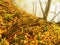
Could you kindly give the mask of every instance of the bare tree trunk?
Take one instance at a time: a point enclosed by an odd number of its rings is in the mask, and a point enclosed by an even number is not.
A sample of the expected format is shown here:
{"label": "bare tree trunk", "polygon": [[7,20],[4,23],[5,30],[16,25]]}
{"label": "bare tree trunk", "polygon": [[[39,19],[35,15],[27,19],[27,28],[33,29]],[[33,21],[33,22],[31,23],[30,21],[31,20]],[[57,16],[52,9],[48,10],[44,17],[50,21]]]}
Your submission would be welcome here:
{"label": "bare tree trunk", "polygon": [[42,5],[40,0],[39,1],[40,5],[43,15],[43,19],[46,20],[47,20],[47,18],[49,11],[51,3],[51,0],[48,0],[46,4],[45,10],[43,10]]}
{"label": "bare tree trunk", "polygon": [[33,1],[33,16],[34,14],[34,0]]}
{"label": "bare tree trunk", "polygon": [[45,12],[43,16],[44,19],[47,20],[47,17],[50,9],[51,1],[52,0],[48,0],[46,5]]}
{"label": "bare tree trunk", "polygon": [[35,14],[36,16],[37,6],[37,0],[35,2]]}
{"label": "bare tree trunk", "polygon": [[44,16],[44,12],[41,1],[39,0],[40,5],[41,9],[41,10]]}

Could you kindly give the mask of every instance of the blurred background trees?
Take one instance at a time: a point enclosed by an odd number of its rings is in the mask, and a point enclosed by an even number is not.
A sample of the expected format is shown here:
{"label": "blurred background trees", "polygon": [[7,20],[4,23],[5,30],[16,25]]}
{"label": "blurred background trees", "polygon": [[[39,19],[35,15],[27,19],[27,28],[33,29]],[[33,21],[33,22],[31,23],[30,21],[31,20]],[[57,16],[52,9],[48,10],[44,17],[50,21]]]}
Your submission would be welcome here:
{"label": "blurred background trees", "polygon": [[37,16],[38,17],[45,19],[45,20],[58,22],[60,21],[60,6],[59,8],[60,4],[60,0],[14,0],[15,3],[24,10],[27,11],[27,12]]}

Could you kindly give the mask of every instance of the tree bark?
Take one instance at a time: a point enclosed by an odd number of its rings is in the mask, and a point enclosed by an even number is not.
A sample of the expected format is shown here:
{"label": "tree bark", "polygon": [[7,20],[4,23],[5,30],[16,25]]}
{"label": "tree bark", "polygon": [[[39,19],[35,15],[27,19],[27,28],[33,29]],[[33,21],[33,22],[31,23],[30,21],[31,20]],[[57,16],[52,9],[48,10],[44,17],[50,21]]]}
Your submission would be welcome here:
{"label": "tree bark", "polygon": [[47,20],[47,17],[50,9],[51,1],[52,0],[48,0],[46,4],[45,10],[43,10],[42,5],[40,0],[39,1],[40,5],[43,15],[43,19],[46,20]]}
{"label": "tree bark", "polygon": [[51,1],[52,0],[48,0],[46,6],[44,13],[45,12],[43,15],[43,17],[46,21],[47,19],[47,17],[50,9]]}

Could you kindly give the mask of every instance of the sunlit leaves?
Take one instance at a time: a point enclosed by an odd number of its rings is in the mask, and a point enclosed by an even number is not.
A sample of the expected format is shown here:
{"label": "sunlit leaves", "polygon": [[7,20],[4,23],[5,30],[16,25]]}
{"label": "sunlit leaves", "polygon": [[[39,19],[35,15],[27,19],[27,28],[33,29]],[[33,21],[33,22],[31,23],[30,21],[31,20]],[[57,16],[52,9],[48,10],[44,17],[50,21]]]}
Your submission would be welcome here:
{"label": "sunlit leaves", "polygon": [[11,20],[13,17],[13,15],[11,14],[6,14],[8,13],[4,14],[4,20],[7,21]]}
{"label": "sunlit leaves", "polygon": [[46,32],[48,30],[48,26],[46,24],[43,31]]}
{"label": "sunlit leaves", "polygon": [[[21,16],[20,13],[18,13],[19,11],[17,11],[17,13],[14,14],[15,16],[14,16],[13,15],[6,12],[3,14],[2,18],[4,18],[2,20],[5,19],[6,23],[3,23],[4,25],[3,26],[0,26],[1,28],[4,29],[5,27],[8,27],[7,30],[5,29],[6,30],[6,33],[4,33],[5,35],[2,35],[3,37],[6,37],[7,40],[8,40],[8,41],[10,43],[10,42],[16,45],[15,43],[19,43],[19,45],[25,45],[25,44],[29,45],[30,42],[31,45],[35,45],[36,44],[36,45],[45,45],[45,44],[47,45],[49,45],[50,43],[54,43],[54,42],[51,42],[55,40],[55,36],[56,38],[58,37],[59,38],[58,35],[54,33],[59,33],[59,31],[60,29],[59,29],[60,27],[56,26],[55,24],[51,23],[48,22],[49,21],[41,20],[41,19],[38,19],[37,18],[35,19],[36,18],[30,17],[30,15],[28,14],[29,16],[26,16],[26,13],[23,13],[23,15]],[[2,43],[5,41],[3,40]],[[46,22],[47,22],[47,25],[46,25]],[[46,44],[47,42],[48,44]],[[4,44],[1,44],[4,45]],[[14,21],[14,20],[16,20]],[[10,26],[10,25],[12,25]],[[46,31],[48,31],[46,32]],[[43,32],[45,32],[43,33]],[[58,40],[58,41],[60,41]],[[26,42],[24,43],[24,42]],[[12,45],[10,44],[10,45]],[[10,7],[9,7],[10,8]],[[16,10],[15,11],[16,11]],[[13,19],[12,18],[13,18]],[[12,20],[11,20],[12,19]],[[10,21],[9,20],[10,20]],[[9,21],[9,22],[8,21]],[[23,23],[23,24],[22,23]],[[21,25],[22,24],[22,25]],[[22,28],[21,28],[22,27]],[[22,31],[21,30],[22,30]],[[15,36],[14,36],[15,35]],[[10,38],[9,38],[10,37]],[[11,39],[11,40],[10,40]],[[57,40],[57,39],[56,39]],[[51,45],[52,45],[52,44]]]}
{"label": "sunlit leaves", "polygon": [[4,45],[4,42],[6,38],[3,39],[2,38],[0,44],[3,45]]}
{"label": "sunlit leaves", "polygon": [[37,34],[37,40],[40,40],[41,38],[39,34]]}
{"label": "sunlit leaves", "polygon": [[2,0],[0,0],[0,4],[2,4]]}
{"label": "sunlit leaves", "polygon": [[19,41],[18,38],[14,38],[13,41],[14,43]]}
{"label": "sunlit leaves", "polygon": [[54,28],[53,32],[56,34],[60,33],[60,27],[58,25],[52,24],[53,28]]}
{"label": "sunlit leaves", "polygon": [[25,40],[26,39],[24,35],[22,34],[18,35],[18,36],[21,40]]}
{"label": "sunlit leaves", "polygon": [[23,15],[18,12],[16,12],[14,16],[19,18],[22,17],[22,16]]}
{"label": "sunlit leaves", "polygon": [[19,38],[18,40],[16,33],[12,41],[14,42],[14,43],[19,41]]}

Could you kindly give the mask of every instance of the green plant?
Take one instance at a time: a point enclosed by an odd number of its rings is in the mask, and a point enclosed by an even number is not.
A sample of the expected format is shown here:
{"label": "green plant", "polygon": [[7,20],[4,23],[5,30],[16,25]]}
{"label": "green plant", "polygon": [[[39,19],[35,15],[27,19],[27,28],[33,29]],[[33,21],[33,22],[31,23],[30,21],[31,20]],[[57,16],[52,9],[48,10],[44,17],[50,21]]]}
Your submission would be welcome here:
{"label": "green plant", "polygon": [[6,14],[8,13],[4,14],[4,20],[7,21],[11,20],[13,17],[13,15],[11,14]]}
{"label": "green plant", "polygon": [[24,35],[22,34],[18,35],[19,38],[23,40],[25,40],[26,39]]}

